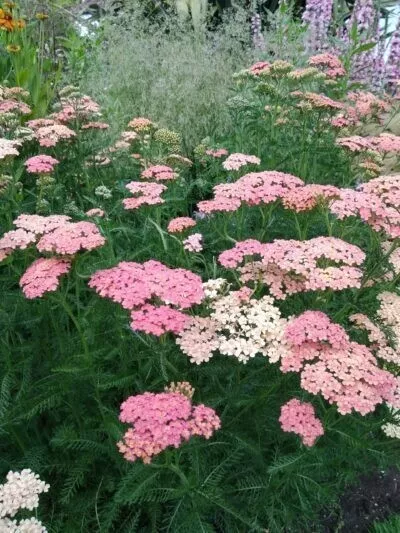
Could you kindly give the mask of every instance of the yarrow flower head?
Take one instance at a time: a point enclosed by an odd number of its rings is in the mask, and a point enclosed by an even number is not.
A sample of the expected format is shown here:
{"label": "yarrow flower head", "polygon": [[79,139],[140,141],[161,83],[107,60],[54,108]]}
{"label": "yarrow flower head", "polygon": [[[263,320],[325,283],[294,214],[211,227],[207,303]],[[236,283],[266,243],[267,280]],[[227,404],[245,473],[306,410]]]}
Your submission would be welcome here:
{"label": "yarrow flower head", "polygon": [[179,268],[174,269],[166,266],[157,261],[151,260],[142,264],[133,262],[121,262],[114,268],[98,271],[92,275],[89,286],[95,289],[99,295],[121,304],[123,308],[132,310],[147,303],[152,303],[153,299],[157,299],[167,305],[172,305],[182,309],[187,309],[193,305],[198,304],[203,300],[204,296],[201,279],[199,276],[187,270]]}
{"label": "yarrow flower head", "polygon": [[[359,287],[361,283],[362,272],[358,267],[364,262],[365,254],[361,249],[337,238],[331,237],[318,237],[307,241],[279,240],[264,244],[252,239],[237,243],[232,249],[222,252],[219,257],[219,261],[225,268],[238,268],[242,282],[262,282],[269,286],[271,294],[276,298],[283,299],[288,295],[300,292],[331,289],[340,290],[351,287]],[[243,266],[239,267],[246,257],[253,258]],[[321,262],[327,263],[325,267]]]}
{"label": "yarrow flower head", "polygon": [[4,159],[8,157],[17,156],[19,155],[19,152],[17,148],[20,144],[20,142],[15,140],[10,140],[2,138],[0,138],[0,160]]}
{"label": "yarrow flower head", "polygon": [[146,132],[151,131],[154,127],[155,129],[155,124],[149,119],[141,117],[140,117],[132,119],[128,124],[128,127],[132,128],[134,131],[142,133],[142,132]]}
{"label": "yarrow flower head", "polygon": [[238,170],[245,165],[250,164],[258,165],[262,162],[258,157],[251,155],[244,154],[238,153],[231,153],[225,160],[222,165],[225,170]]}
{"label": "yarrow flower head", "polygon": [[26,298],[31,299],[41,297],[45,293],[56,290],[58,288],[60,281],[60,277],[64,274],[68,273],[71,267],[71,262],[65,259],[51,258],[40,258],[32,263],[21,278],[19,283]]}
{"label": "yarrow flower head", "polygon": [[170,233],[181,233],[187,229],[196,226],[196,221],[189,217],[180,217],[170,220],[170,221],[166,230]]}
{"label": "yarrow flower head", "polygon": [[131,198],[127,198],[123,200],[124,208],[128,210],[136,209],[143,205],[159,205],[166,201],[160,196],[167,188],[165,185],[157,183],[144,183],[132,181],[125,186],[135,196]]}
{"label": "yarrow flower head", "polygon": [[344,76],[346,72],[341,61],[337,56],[330,53],[320,53],[322,54],[315,55],[309,58],[308,63],[310,66],[320,68],[328,77],[333,78]]}
{"label": "yarrow flower head", "polygon": [[165,392],[156,394],[148,392],[129,397],[121,406],[120,422],[130,423],[133,427],[127,430],[122,441],[118,443],[119,450],[129,462],[140,459],[145,463],[150,463],[153,457],[159,454],[169,447],[178,447],[195,435],[201,436],[207,439],[211,437],[216,430],[220,428],[220,420],[214,410],[203,405],[193,406],[189,397],[179,392]]}
{"label": "yarrow flower head", "polygon": [[54,168],[59,162],[58,160],[50,156],[46,155],[40,155],[29,158],[25,163],[27,170],[27,172],[31,173],[44,174],[51,173],[54,169]]}
{"label": "yarrow flower head", "polygon": [[105,211],[99,208],[93,208],[85,212],[85,214],[89,217],[97,217],[101,218],[105,216]]}
{"label": "yarrow flower head", "polygon": [[279,421],[284,432],[293,432],[300,436],[304,445],[309,447],[313,446],[317,438],[323,435],[324,433],[323,427],[319,419],[316,417],[314,408],[312,404],[307,402],[302,402],[297,399],[292,399],[282,406]]}
{"label": "yarrow flower head", "polygon": [[7,473],[6,483],[0,485],[0,518],[5,516],[14,517],[18,510],[22,509],[26,509],[31,511],[37,508],[39,503],[39,495],[48,491],[49,485],[40,480],[39,476],[29,469],[25,469],[20,472],[15,472],[11,471]]}
{"label": "yarrow flower head", "polygon": [[21,214],[13,222],[16,227],[32,232],[38,235],[48,233],[70,222],[71,218],[65,215],[55,215],[47,216],[25,214]]}
{"label": "yarrow flower head", "polygon": [[205,154],[212,157],[218,159],[228,155],[229,154],[228,150],[227,150],[223,148],[218,148],[220,149],[210,149],[206,150]]}
{"label": "yarrow flower head", "polygon": [[157,181],[163,181],[172,180],[176,179],[178,175],[174,172],[172,168],[164,165],[156,165],[148,168],[141,173],[141,178],[146,179],[154,179]]}
{"label": "yarrow flower head", "polygon": [[60,140],[67,140],[72,138],[76,136],[76,133],[65,125],[57,124],[52,125],[40,127],[34,132],[36,137],[39,142],[40,146],[52,147],[57,145]]}
{"label": "yarrow flower head", "polygon": [[203,238],[202,234],[198,233],[195,233],[186,238],[183,242],[183,245],[184,249],[190,252],[195,253],[201,252],[203,249],[203,244],[202,242]]}
{"label": "yarrow flower head", "polygon": [[177,334],[181,332],[190,319],[189,316],[176,309],[163,305],[157,307],[150,304],[145,304],[137,310],[131,312],[131,328],[135,331],[142,331],[148,334],[152,334],[156,336],[160,336],[168,332],[172,332],[173,334]]}
{"label": "yarrow flower head", "polygon": [[97,227],[94,223],[85,221],[74,223],[67,223],[57,228],[53,231],[42,236],[37,245],[38,250],[42,252],[44,251],[57,253],[63,255],[72,255],[81,250],[91,250],[103,246],[105,242],[105,238],[100,233]]}
{"label": "yarrow flower head", "polygon": [[372,352],[365,346],[351,341],[342,327],[331,322],[329,318],[320,311],[308,311],[289,322],[285,333],[286,351],[281,360],[281,371],[286,372],[292,371],[300,372],[302,388],[312,394],[321,394],[329,403],[337,405],[340,414],[349,414],[353,409],[363,415],[373,411],[377,405],[385,401],[395,401],[398,389],[398,380],[390,372],[380,369]]}

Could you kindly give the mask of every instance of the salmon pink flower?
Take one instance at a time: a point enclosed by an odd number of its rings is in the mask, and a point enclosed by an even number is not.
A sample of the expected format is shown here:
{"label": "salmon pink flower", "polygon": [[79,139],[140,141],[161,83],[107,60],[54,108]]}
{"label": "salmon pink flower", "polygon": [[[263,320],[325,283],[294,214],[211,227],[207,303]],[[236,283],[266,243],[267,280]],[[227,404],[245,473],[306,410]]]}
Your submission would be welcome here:
{"label": "salmon pink flower", "polygon": [[168,225],[167,230],[169,233],[180,233],[189,228],[196,226],[196,221],[189,217],[180,217],[170,220],[170,221]]}
{"label": "salmon pink flower", "polygon": [[58,288],[60,282],[59,278],[64,274],[68,273],[71,267],[71,262],[68,260],[56,258],[40,258],[33,262],[28,268],[20,280],[20,286],[26,298],[31,299],[40,297],[47,292],[54,291]]}
{"label": "salmon pink flower", "polygon": [[31,173],[44,174],[51,173],[54,169],[54,168],[59,162],[58,160],[50,156],[46,155],[39,155],[30,158],[24,163],[27,169],[27,172]]}
{"label": "salmon pink flower", "polygon": [[324,434],[323,426],[318,418],[316,417],[314,408],[311,403],[305,402],[301,402],[297,399],[292,399],[281,407],[281,414],[279,420],[281,427],[284,432],[293,432],[301,437],[303,444],[310,447],[314,445],[316,439]]}

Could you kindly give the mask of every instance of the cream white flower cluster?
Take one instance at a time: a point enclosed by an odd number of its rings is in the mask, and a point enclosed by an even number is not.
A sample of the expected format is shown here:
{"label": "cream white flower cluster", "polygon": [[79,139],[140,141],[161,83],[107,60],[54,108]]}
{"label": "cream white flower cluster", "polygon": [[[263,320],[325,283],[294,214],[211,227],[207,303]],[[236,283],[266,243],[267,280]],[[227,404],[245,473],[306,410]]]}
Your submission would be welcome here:
{"label": "cream white flower cluster", "polygon": [[26,509],[31,511],[39,506],[39,494],[48,491],[49,485],[40,480],[39,476],[29,469],[25,469],[20,472],[16,472],[10,471],[7,475],[7,481],[0,486],[0,533],[6,532],[25,533],[44,533],[48,530],[35,518],[25,519],[18,522],[12,519],[20,509]]}
{"label": "cream white flower cluster", "polygon": [[266,296],[258,300],[251,297],[251,289],[244,288],[239,291],[233,291],[224,296],[217,297],[210,305],[212,312],[208,318],[194,317],[179,336],[177,342],[183,352],[188,355],[191,361],[197,364],[207,361],[218,351],[222,355],[233,356],[243,363],[259,354],[266,356],[272,362],[279,361],[285,349],[284,332],[287,320],[281,317],[279,309],[275,307],[273,298]]}
{"label": "cream white flower cluster", "polygon": [[400,439],[400,410],[392,407],[391,409],[393,417],[394,417],[394,423],[387,423],[382,426],[383,431],[388,437]]}
{"label": "cream white flower cluster", "polygon": [[213,300],[220,296],[225,288],[228,288],[227,280],[223,278],[214,278],[202,283],[205,296],[208,300]]}

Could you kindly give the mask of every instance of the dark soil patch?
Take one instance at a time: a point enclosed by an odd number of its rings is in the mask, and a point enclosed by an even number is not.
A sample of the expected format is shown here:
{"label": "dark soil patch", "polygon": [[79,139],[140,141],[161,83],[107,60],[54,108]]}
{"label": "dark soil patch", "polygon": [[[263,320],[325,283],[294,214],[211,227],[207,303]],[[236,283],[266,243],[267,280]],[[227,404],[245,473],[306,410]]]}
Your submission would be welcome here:
{"label": "dark soil patch", "polygon": [[400,470],[394,467],[383,473],[378,472],[360,477],[359,482],[355,485],[348,487],[340,499],[338,511],[329,510],[322,518],[323,529],[324,533],[333,533],[337,532],[346,533],[368,533],[373,522],[385,521],[389,516],[400,512]]}

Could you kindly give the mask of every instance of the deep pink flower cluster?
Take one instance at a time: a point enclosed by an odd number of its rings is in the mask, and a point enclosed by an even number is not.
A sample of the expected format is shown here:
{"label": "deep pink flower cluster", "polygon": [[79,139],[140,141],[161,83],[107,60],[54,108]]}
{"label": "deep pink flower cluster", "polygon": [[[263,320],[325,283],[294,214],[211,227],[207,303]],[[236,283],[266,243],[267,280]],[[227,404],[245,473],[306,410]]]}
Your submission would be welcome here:
{"label": "deep pink flower cluster", "polygon": [[35,137],[39,142],[40,146],[44,146],[49,147],[56,146],[59,141],[62,140],[70,139],[76,136],[75,132],[66,126],[61,124],[52,124],[54,125],[44,126],[38,127],[35,132]]}
{"label": "deep pink flower cluster", "polygon": [[400,198],[400,175],[390,175],[388,176],[381,176],[361,185],[358,191],[351,189],[341,189],[339,198],[332,203],[330,207],[331,210],[340,220],[349,216],[359,216],[373,228],[377,231],[384,231],[390,236],[394,238],[400,236],[400,213],[398,209]]}
{"label": "deep pink flower cluster", "polygon": [[95,223],[83,221],[74,223],[69,222],[42,236],[37,245],[37,249],[41,252],[52,252],[63,255],[73,255],[82,250],[91,250],[103,246],[105,242],[105,238],[101,234]]}
{"label": "deep pink flower cluster", "polygon": [[[237,243],[232,249],[222,252],[219,257],[219,261],[225,268],[238,268],[242,282],[262,282],[269,286],[271,294],[279,299],[284,299],[288,295],[300,292],[330,289],[337,290],[361,286],[362,271],[358,267],[364,262],[365,254],[361,249],[340,239],[332,237],[318,237],[307,241],[285,240],[276,240],[271,243],[261,243],[255,240],[249,240]],[[243,266],[239,267],[246,257],[253,258]]]}
{"label": "deep pink flower cluster", "polygon": [[180,268],[170,268],[157,261],[151,260],[142,264],[133,262],[121,262],[116,267],[98,271],[92,275],[89,286],[95,289],[99,295],[121,304],[123,308],[131,310],[157,299],[167,305],[173,305],[182,309],[186,309],[201,302],[204,296],[201,278],[197,275],[187,270]]}
{"label": "deep pink flower cluster", "polygon": [[265,172],[250,173],[245,175],[235,182],[226,184],[221,184],[214,187],[214,199],[199,202],[198,207],[199,211],[205,213],[210,213],[220,211],[235,211],[241,206],[242,202],[249,205],[269,204],[285,197],[289,192],[297,190],[305,184],[301,179],[289,174],[275,171],[263,171]]}
{"label": "deep pink flower cluster", "polygon": [[196,221],[189,217],[178,217],[171,220],[170,221],[166,230],[170,233],[180,233],[189,228],[196,226]]}
{"label": "deep pink flower cluster", "polygon": [[313,56],[309,58],[308,63],[311,66],[319,68],[329,77],[332,78],[343,76],[347,73],[346,72],[341,61],[336,55],[329,53],[322,53]]}
{"label": "deep pink flower cluster", "polygon": [[[185,327],[188,317],[179,310],[187,309],[203,300],[204,294],[201,278],[195,274],[187,270],[179,268],[175,269],[170,268],[157,261],[150,260],[142,264],[131,262],[122,262],[113,268],[99,271],[92,275],[89,286],[95,289],[100,296],[110,299],[122,305],[123,308],[131,310],[131,329],[143,331],[159,336],[167,332],[178,333]],[[171,307],[176,306],[178,310]]]}
{"label": "deep pink flower cluster", "polygon": [[387,371],[379,368],[376,360],[371,351],[365,346],[351,341],[342,327],[331,322],[329,318],[320,311],[307,311],[300,316],[294,319],[286,328],[285,336],[288,348],[287,353],[281,360],[281,371],[286,372],[293,371],[300,372],[302,388],[313,394],[321,394],[328,402],[337,404],[338,410],[341,414],[347,414],[354,410],[364,415],[374,410],[376,406],[384,401],[395,401],[398,385],[397,378]]}
{"label": "deep pink flower cluster", "polygon": [[66,259],[61,259],[52,257],[54,258],[39,258],[31,264],[20,279],[19,284],[26,298],[31,299],[43,296],[44,293],[57,290],[59,283],[59,278],[64,274],[68,273],[71,267],[71,261]]}
{"label": "deep pink flower cluster", "polygon": [[165,305],[162,305],[157,307],[150,304],[145,304],[137,310],[131,312],[131,328],[135,331],[142,331],[148,334],[152,334],[157,336],[161,336],[165,333],[170,332],[177,334],[181,332],[185,327],[190,319],[190,317],[180,311]]}
{"label": "deep pink flower cluster", "polygon": [[324,434],[324,430],[320,420],[316,417],[314,408],[312,404],[307,402],[302,402],[297,399],[292,399],[282,406],[279,420],[283,432],[293,432],[301,437],[303,444],[310,447],[314,445],[316,439]]}
{"label": "deep pink flower cluster", "polygon": [[258,157],[251,155],[244,154],[240,153],[231,153],[225,160],[222,165],[225,170],[233,170],[237,171],[242,167],[249,164],[260,165],[261,161]]}
{"label": "deep pink flower cluster", "polygon": [[134,461],[141,458],[144,463],[150,463],[153,457],[169,447],[178,447],[195,435],[201,436],[207,439],[211,437],[216,430],[220,428],[220,420],[214,410],[203,405],[193,406],[190,399],[186,396],[178,392],[165,392],[157,394],[146,392],[142,394],[129,397],[121,406],[120,420],[125,423],[129,423],[133,425],[125,434],[122,441],[118,443],[119,450],[128,461]]}
{"label": "deep pink flower cluster", "polygon": [[146,179],[155,179],[156,181],[160,181],[173,180],[177,178],[177,173],[175,173],[171,167],[164,165],[155,165],[148,168],[141,173],[141,178]]}
{"label": "deep pink flower cluster", "polygon": [[28,173],[46,174],[51,173],[54,169],[55,165],[60,162],[56,159],[47,155],[39,155],[30,158],[24,163]]}
{"label": "deep pink flower cluster", "polygon": [[130,192],[136,196],[124,199],[123,202],[124,208],[128,210],[132,209],[136,209],[143,205],[156,205],[164,203],[164,201],[161,197],[161,195],[167,188],[165,185],[157,183],[144,183],[132,181],[125,186]]}

